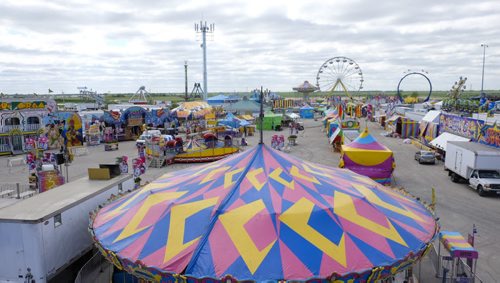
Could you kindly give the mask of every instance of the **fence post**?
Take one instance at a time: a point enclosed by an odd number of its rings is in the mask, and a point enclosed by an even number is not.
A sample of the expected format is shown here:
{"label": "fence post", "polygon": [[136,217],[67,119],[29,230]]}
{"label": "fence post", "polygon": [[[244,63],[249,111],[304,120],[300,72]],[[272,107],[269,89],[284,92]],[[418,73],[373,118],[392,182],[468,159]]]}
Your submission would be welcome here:
{"label": "fence post", "polygon": [[18,183],[16,183],[16,187],[17,197],[15,198],[20,199],[20,184]]}

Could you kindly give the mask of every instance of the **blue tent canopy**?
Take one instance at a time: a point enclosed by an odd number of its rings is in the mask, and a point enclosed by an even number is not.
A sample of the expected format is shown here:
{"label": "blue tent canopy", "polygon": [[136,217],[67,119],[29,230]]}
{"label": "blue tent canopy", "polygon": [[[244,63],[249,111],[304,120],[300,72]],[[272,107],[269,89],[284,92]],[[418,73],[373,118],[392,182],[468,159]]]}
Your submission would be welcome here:
{"label": "blue tent canopy", "polygon": [[228,113],[224,119],[223,120],[219,120],[219,124],[229,126],[234,128],[238,128],[242,126],[246,126],[250,124],[250,123],[242,119],[240,119],[235,116],[231,113]]}
{"label": "blue tent canopy", "polygon": [[310,119],[314,118],[314,108],[308,105],[306,105],[300,108],[300,117],[303,118]]}
{"label": "blue tent canopy", "polygon": [[225,103],[228,103],[238,101],[238,98],[231,97],[221,94],[211,97],[207,99],[207,103],[210,105],[221,105]]}

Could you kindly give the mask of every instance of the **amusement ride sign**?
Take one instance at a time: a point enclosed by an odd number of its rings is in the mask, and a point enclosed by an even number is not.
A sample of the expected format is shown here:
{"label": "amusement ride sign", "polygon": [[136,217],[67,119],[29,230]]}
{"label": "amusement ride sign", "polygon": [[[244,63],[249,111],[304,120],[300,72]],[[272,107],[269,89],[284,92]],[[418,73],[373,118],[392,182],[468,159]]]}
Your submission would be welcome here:
{"label": "amusement ride sign", "polygon": [[30,101],[22,102],[17,101],[19,102],[1,102],[0,105],[0,110],[16,110],[37,109],[45,109],[46,107],[46,102],[44,101],[36,101],[28,102]]}

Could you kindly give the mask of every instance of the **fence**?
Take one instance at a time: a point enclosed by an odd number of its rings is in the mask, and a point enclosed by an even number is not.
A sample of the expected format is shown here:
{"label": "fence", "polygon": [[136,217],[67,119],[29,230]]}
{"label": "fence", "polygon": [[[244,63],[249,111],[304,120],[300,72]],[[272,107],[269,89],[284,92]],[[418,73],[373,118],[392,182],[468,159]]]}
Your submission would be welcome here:
{"label": "fence", "polygon": [[37,190],[31,188],[28,184],[14,183],[0,183],[0,198],[11,198],[22,199],[30,197],[38,193]]}
{"label": "fence", "polygon": [[0,144],[0,152],[11,152],[11,149],[9,144]]}
{"label": "fence", "polygon": [[75,279],[74,283],[83,283],[106,282],[111,282],[113,274],[113,265],[106,260],[101,254],[102,253],[98,252],[93,255],[91,259],[85,263],[79,271]]}

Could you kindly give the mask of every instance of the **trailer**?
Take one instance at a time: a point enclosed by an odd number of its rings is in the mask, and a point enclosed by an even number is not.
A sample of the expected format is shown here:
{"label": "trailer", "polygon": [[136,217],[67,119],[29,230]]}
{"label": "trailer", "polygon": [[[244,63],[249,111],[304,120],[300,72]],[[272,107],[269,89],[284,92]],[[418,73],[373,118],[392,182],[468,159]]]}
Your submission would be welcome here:
{"label": "trailer", "polygon": [[445,170],[447,170],[450,177],[453,182],[465,181],[469,183],[471,187],[477,190],[479,195],[483,196],[489,192],[494,192],[500,194],[500,149],[478,143],[459,141],[449,141],[447,144],[445,164]]}
{"label": "trailer", "polygon": [[89,213],[101,204],[105,203],[112,194],[116,195],[121,191],[131,190],[134,185],[132,175],[122,175],[111,179],[102,181],[90,180],[86,177],[74,181],[0,209],[0,265],[0,282],[46,282],[58,274],[84,254],[92,249],[93,244],[90,234],[88,233]]}

